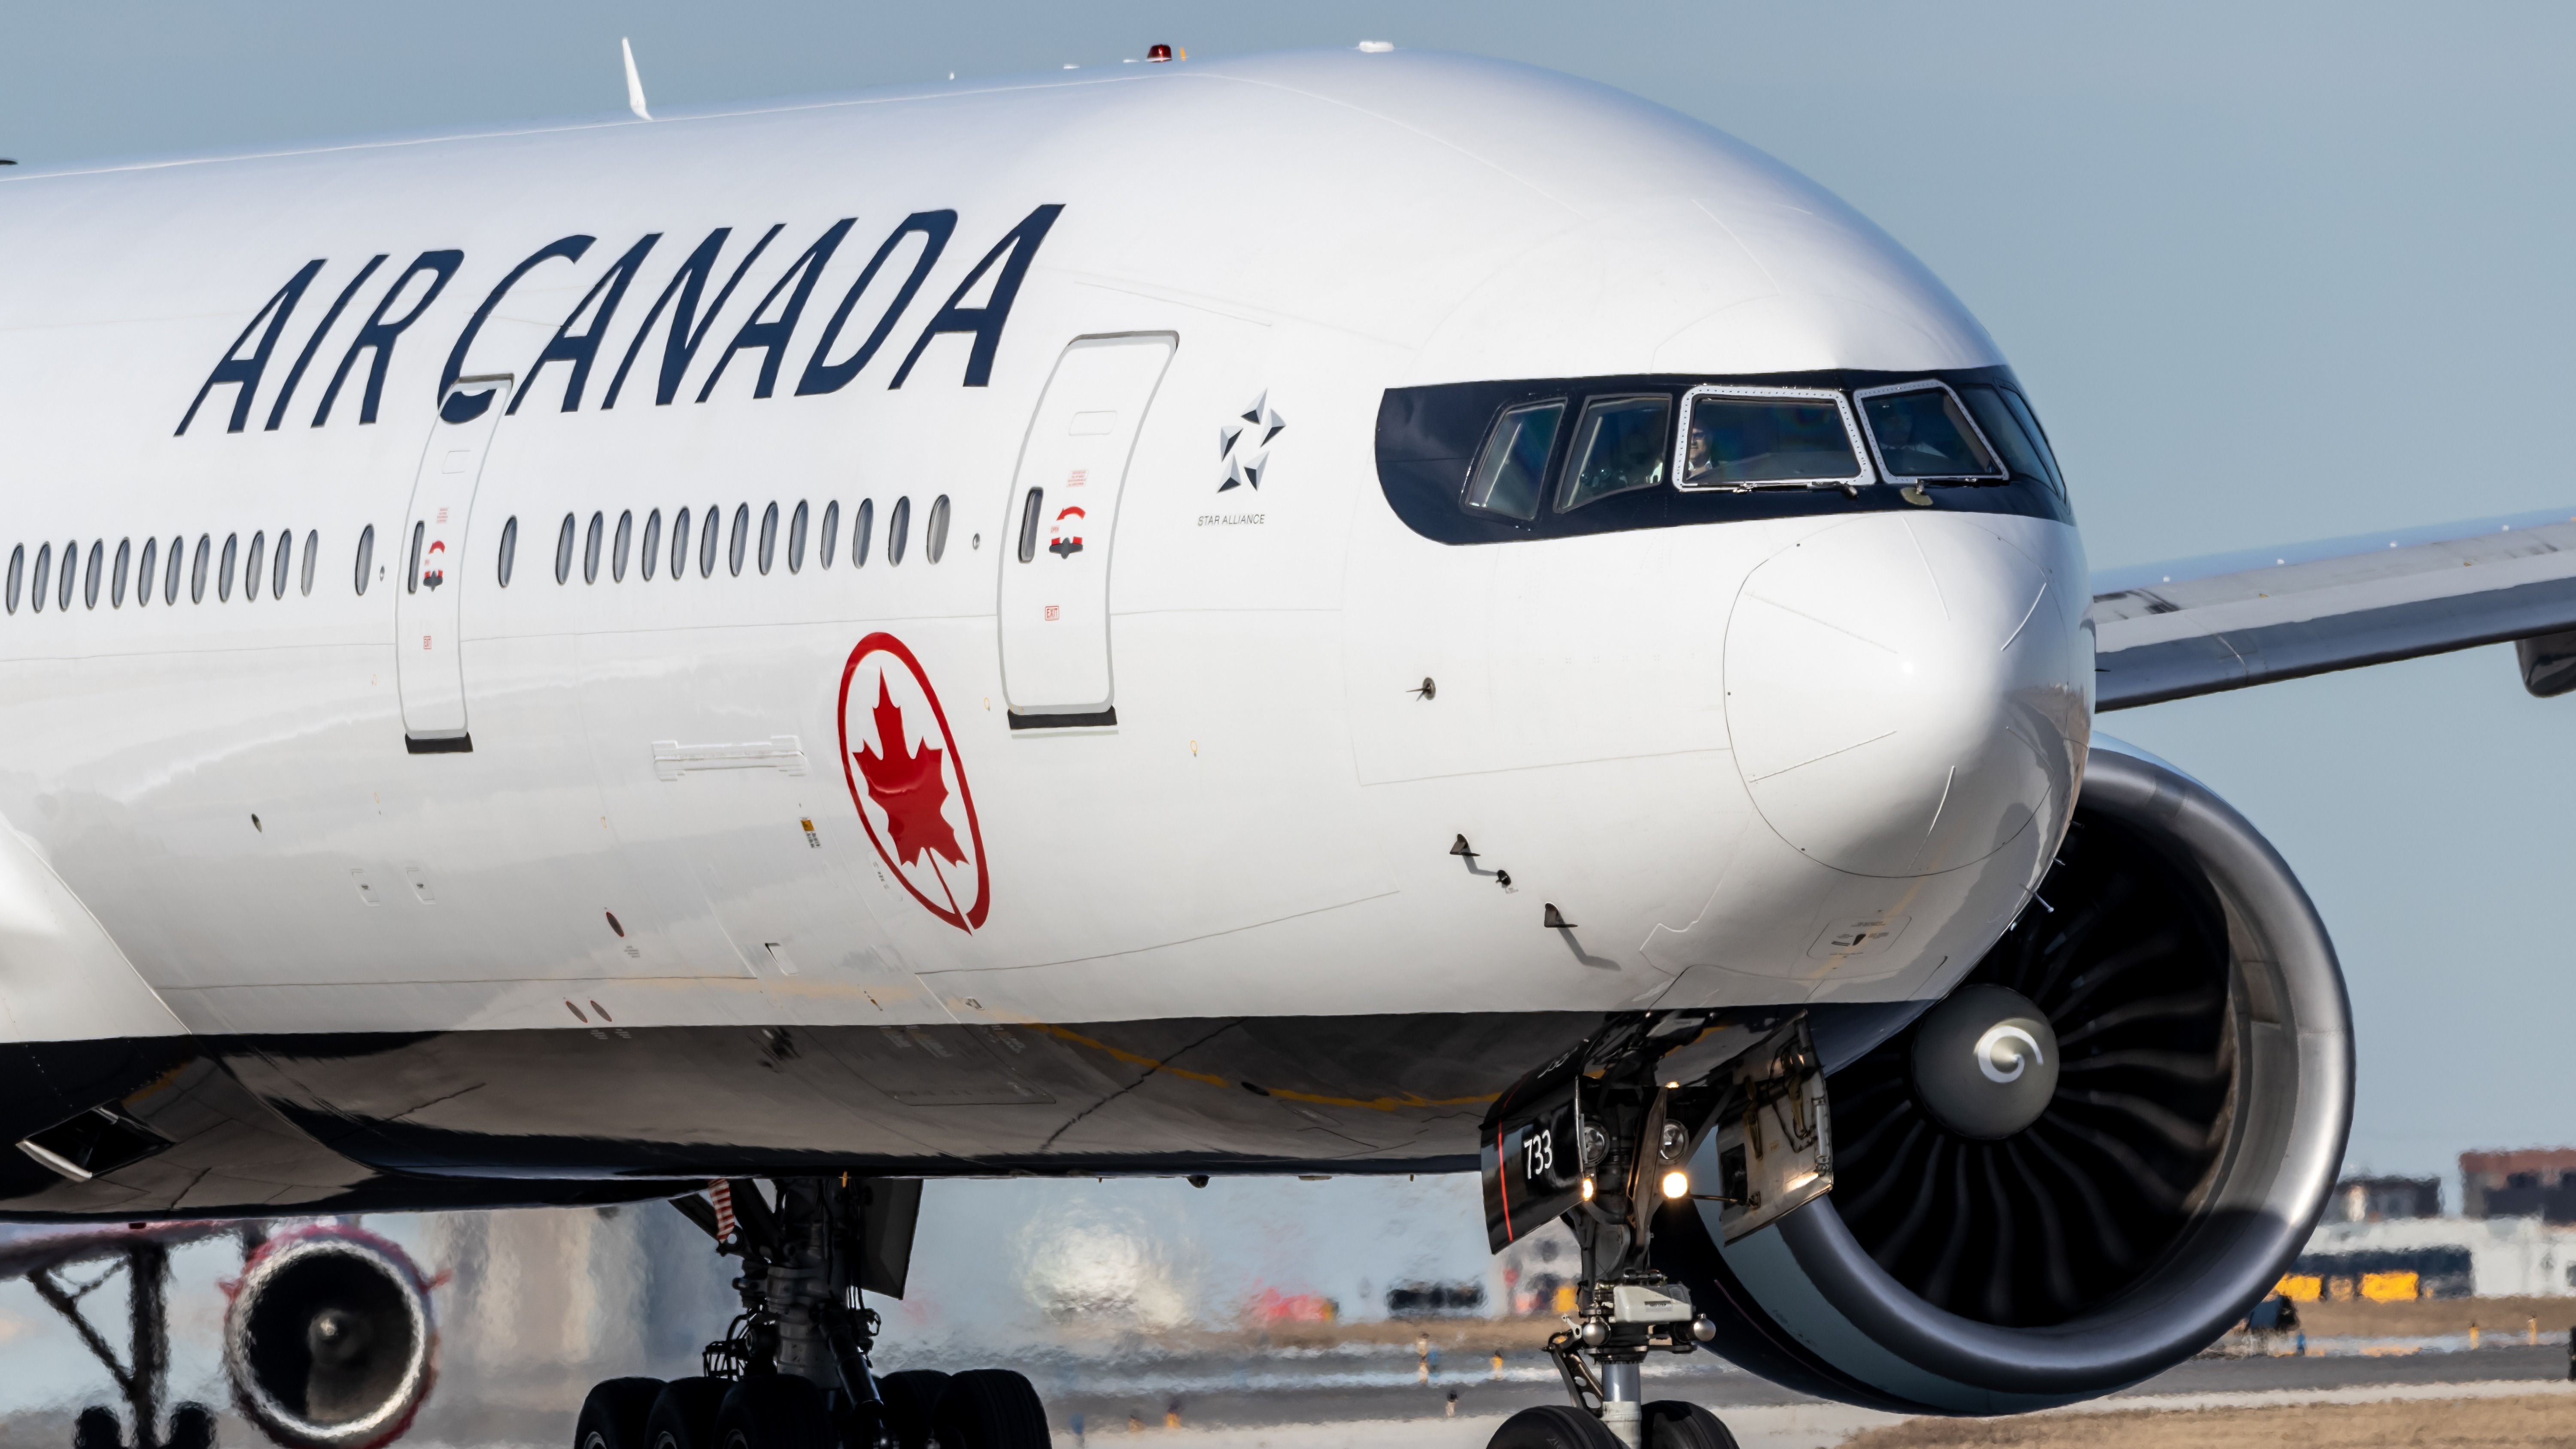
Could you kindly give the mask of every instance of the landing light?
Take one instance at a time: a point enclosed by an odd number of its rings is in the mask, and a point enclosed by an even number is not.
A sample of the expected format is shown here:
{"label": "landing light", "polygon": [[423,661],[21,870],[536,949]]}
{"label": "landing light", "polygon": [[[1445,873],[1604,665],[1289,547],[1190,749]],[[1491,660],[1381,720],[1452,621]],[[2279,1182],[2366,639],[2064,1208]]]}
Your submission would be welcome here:
{"label": "landing light", "polygon": [[1669,1200],[1681,1199],[1690,1193],[1690,1181],[1687,1173],[1679,1168],[1663,1174],[1660,1185],[1662,1195]]}
{"label": "landing light", "polygon": [[1583,1201],[1591,1201],[1594,1195],[1594,1181],[1588,1174],[1581,1182],[1581,1197]]}

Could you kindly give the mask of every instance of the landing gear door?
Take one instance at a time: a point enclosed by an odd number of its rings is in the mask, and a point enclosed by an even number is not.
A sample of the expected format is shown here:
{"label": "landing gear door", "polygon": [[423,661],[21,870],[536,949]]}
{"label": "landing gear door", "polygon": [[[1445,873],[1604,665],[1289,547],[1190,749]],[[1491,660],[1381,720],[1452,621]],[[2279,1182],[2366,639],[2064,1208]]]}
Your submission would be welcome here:
{"label": "landing gear door", "polygon": [[1709,1142],[1716,1171],[1695,1173],[1697,1194],[1721,1199],[1719,1220],[1723,1241],[1732,1243],[1832,1190],[1834,1179],[1825,1076],[1802,1014],[1743,1055],[1733,1067],[1734,1087],[1720,1112]]}
{"label": "landing gear door", "polygon": [[1176,334],[1154,333],[1077,338],[1066,348],[1042,396],[1013,482],[998,604],[1002,672],[1010,725],[1013,730],[1115,725],[1108,591],[1112,544],[1123,482],[1142,422],[1177,344]]}
{"label": "landing gear door", "polygon": [[413,754],[471,750],[462,675],[459,594],[466,571],[464,557],[471,506],[491,439],[509,400],[512,377],[503,375],[460,379],[446,391],[416,475],[404,528],[396,543],[405,570],[396,599],[397,674],[407,747]]}

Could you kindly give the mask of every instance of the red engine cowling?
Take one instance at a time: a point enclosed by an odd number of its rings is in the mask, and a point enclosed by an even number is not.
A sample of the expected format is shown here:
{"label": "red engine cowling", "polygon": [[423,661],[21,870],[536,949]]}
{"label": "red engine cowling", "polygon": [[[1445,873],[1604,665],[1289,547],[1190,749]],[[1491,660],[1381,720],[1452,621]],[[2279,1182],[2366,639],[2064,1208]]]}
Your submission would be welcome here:
{"label": "red engine cowling", "polygon": [[315,1226],[272,1237],[251,1257],[233,1295],[224,1330],[225,1366],[241,1412],[287,1449],[378,1449],[410,1428],[434,1381],[437,1340],[427,1281],[400,1247],[375,1234],[340,1226]]}

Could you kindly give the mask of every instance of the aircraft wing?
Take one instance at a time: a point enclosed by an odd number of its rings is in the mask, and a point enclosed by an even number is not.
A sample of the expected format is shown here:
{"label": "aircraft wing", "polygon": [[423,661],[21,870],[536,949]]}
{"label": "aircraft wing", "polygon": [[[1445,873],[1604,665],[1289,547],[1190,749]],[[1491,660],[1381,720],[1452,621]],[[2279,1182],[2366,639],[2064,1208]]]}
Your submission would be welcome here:
{"label": "aircraft wing", "polygon": [[2091,615],[2096,628],[2097,710],[2113,710],[2506,641],[2520,641],[2526,688],[2541,696],[2576,688],[2576,510],[2556,510],[2096,573]]}

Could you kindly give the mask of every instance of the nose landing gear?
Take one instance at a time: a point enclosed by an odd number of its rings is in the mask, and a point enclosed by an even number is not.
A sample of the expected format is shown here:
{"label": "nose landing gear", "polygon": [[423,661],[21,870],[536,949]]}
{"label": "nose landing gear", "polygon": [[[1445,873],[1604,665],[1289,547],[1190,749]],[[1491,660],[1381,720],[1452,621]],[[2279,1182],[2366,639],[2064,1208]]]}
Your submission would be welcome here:
{"label": "nose landing gear", "polygon": [[1050,1439],[1042,1406],[1024,1376],[987,1368],[953,1375],[918,1369],[879,1377],[869,1363],[882,1320],[862,1304],[862,1291],[902,1296],[920,1193],[919,1182],[842,1176],[774,1179],[774,1201],[750,1179],[728,1179],[672,1202],[715,1239],[717,1252],[743,1260],[736,1284],[744,1310],[703,1353],[701,1375],[669,1382],[640,1378],[613,1379],[593,1387],[578,1416],[574,1449],[923,1449],[934,1440],[944,1449],[1048,1449]]}
{"label": "nose landing gear", "polygon": [[[1581,1250],[1579,1315],[1547,1343],[1573,1404],[1527,1409],[1504,1422],[1488,1449],[1734,1449],[1735,1439],[1716,1417],[1696,1404],[1643,1399],[1642,1370],[1649,1353],[1690,1353],[1716,1336],[1716,1324],[1695,1312],[1686,1291],[1650,1266],[1648,1247],[1658,1209],[1717,1203],[1731,1241],[1831,1188],[1831,1154],[1820,1066],[1803,1016],[1780,1012],[1730,1016],[1641,1014],[1614,1020],[1595,1036],[1527,1077],[1499,1099],[1484,1125],[1483,1178],[1490,1247],[1496,1250],[1558,1217],[1573,1231]],[[1693,1183],[1691,1166],[1704,1138],[1713,1137],[1714,1182]]]}

